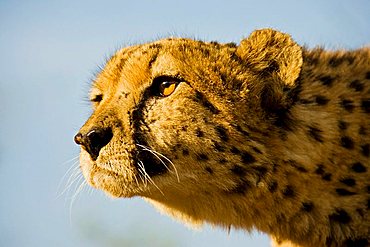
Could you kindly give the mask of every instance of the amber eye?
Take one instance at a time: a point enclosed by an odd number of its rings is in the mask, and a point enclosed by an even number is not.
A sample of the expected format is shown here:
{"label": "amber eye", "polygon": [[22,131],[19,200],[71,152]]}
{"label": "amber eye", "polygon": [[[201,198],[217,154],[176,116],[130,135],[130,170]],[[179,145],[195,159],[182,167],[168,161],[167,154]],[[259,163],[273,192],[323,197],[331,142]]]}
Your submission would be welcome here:
{"label": "amber eye", "polygon": [[159,90],[161,95],[165,97],[170,95],[175,91],[177,83],[176,82],[172,82],[167,81],[160,83],[160,87]]}
{"label": "amber eye", "polygon": [[165,97],[170,96],[175,90],[180,80],[176,78],[172,78],[167,76],[162,76],[155,79],[153,85],[153,91],[154,95]]}

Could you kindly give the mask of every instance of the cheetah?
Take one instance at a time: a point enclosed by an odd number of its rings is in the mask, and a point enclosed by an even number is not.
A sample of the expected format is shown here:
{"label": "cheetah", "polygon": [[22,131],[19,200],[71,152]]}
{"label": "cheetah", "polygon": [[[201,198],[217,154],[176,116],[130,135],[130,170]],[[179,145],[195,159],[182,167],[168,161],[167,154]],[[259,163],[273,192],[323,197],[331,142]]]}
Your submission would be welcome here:
{"label": "cheetah", "polygon": [[299,45],[287,34],[271,29],[261,29],[253,32],[239,44],[196,41],[182,38],[168,38],[150,43],[123,48],[110,58],[94,80],[90,94],[93,112],[75,137],[75,142],[81,146],[80,167],[88,183],[114,197],[129,197],[140,196],[171,216],[192,224],[208,223],[222,227],[248,230],[255,229],[270,234],[276,246],[369,246],[370,238],[370,46],[348,51],[331,51],[320,48],[309,49]]}

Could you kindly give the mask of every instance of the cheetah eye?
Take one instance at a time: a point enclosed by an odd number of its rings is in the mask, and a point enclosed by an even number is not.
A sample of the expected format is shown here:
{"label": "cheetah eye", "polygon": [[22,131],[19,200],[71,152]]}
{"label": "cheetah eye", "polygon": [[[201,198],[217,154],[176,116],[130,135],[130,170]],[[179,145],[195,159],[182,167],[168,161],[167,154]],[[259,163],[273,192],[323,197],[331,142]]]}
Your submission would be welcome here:
{"label": "cheetah eye", "polygon": [[162,76],[154,79],[153,86],[153,94],[157,96],[166,97],[171,95],[175,90],[180,81],[179,79],[170,77],[168,76]]}

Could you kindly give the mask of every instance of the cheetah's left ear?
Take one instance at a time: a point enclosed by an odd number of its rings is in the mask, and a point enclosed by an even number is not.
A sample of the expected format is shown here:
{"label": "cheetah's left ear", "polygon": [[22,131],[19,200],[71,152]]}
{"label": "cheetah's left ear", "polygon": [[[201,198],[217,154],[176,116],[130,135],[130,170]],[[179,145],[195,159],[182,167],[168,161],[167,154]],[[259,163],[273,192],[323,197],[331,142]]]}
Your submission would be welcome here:
{"label": "cheetah's left ear", "polygon": [[237,55],[242,58],[243,61],[255,71],[261,74],[267,74],[264,72],[269,72],[269,74],[276,74],[285,85],[289,87],[293,86],[300,73],[303,60],[301,47],[295,42],[292,39],[288,34],[283,33],[270,29],[255,30],[249,37],[241,41],[241,43],[237,49]]}

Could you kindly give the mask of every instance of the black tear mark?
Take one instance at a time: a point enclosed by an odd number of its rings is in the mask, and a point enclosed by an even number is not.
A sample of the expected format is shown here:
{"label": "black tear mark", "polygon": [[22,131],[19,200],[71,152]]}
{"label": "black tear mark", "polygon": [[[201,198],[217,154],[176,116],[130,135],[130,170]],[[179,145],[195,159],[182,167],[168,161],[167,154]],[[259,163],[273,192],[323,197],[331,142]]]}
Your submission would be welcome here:
{"label": "black tear mark", "polygon": [[353,140],[349,137],[347,136],[343,136],[342,138],[341,136],[340,144],[341,142],[341,146],[347,149],[352,149],[354,148],[354,144]]}
{"label": "black tear mark", "polygon": [[197,102],[199,102],[210,111],[214,114],[216,114],[220,113],[220,110],[219,110],[209,101],[208,100],[201,92],[197,91],[196,90],[195,98]]}
{"label": "black tear mark", "polygon": [[319,78],[319,79],[323,85],[328,86],[328,87],[332,86],[332,84],[334,80],[334,78],[330,76],[323,76]]}
{"label": "black tear mark", "polygon": [[355,80],[353,81],[349,84],[349,88],[353,89],[358,92],[362,92],[364,88],[364,86],[359,80]]}
{"label": "black tear mark", "polygon": [[346,190],[348,189],[340,188],[338,188],[335,190],[336,192],[339,196],[349,196],[356,195],[357,193],[350,191]]}
{"label": "black tear mark", "polygon": [[365,166],[360,162],[357,162],[353,164],[351,168],[354,172],[359,173],[365,173],[367,170]]}
{"label": "black tear mark", "polygon": [[341,209],[336,209],[336,210],[333,214],[329,215],[329,220],[332,221],[344,224],[348,224],[352,220],[348,213],[345,210]]}
{"label": "black tear mark", "polygon": [[308,130],[308,135],[314,139],[315,140],[321,143],[323,142],[322,132],[323,131],[315,127],[310,126]]}

